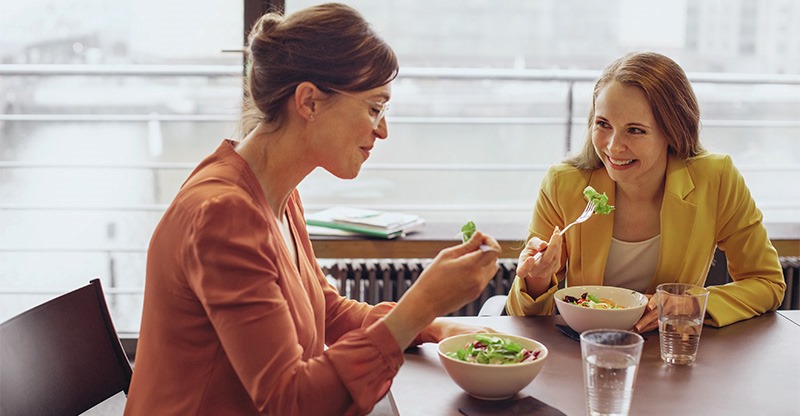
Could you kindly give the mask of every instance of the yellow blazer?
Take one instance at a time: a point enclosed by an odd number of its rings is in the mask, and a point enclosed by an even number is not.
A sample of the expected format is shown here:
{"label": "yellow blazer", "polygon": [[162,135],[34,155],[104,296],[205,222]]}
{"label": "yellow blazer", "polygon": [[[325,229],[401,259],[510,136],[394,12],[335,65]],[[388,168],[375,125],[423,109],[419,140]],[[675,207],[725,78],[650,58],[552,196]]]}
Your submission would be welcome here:
{"label": "yellow blazer", "polygon": [[[661,243],[657,269],[645,292],[653,294],[658,284],[668,282],[704,283],[717,247],[726,252],[729,272],[734,282],[721,286],[710,287],[706,324],[724,326],[777,308],[783,300],[785,284],[777,253],[770,241],[762,222],[762,213],[757,207],[741,175],[728,155],[706,154],[686,160],[669,159],[666,171],[666,182],[660,217]],[[614,218],[614,211],[608,215],[597,215],[566,233],[562,253],[562,269],[553,276],[550,289],[535,300],[527,293],[524,279],[516,276],[509,293],[506,309],[510,315],[546,315],[554,312],[553,296],[559,281],[566,279],[567,286],[588,285],[601,285],[611,242]],[[588,185],[609,196],[609,204],[615,204],[615,184],[604,169],[583,171],[561,163],[549,169],[542,183],[530,226],[528,239],[534,236],[548,241],[555,226],[562,227],[579,216],[586,204],[581,191]]]}

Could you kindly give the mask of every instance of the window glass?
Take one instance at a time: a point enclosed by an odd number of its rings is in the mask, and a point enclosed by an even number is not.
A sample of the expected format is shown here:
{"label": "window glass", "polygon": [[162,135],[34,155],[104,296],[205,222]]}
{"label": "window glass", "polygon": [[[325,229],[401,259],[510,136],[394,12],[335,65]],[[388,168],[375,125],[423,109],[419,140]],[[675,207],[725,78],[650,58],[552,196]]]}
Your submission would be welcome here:
{"label": "window glass", "polygon": [[[629,0],[589,1],[527,0],[453,2],[445,0],[393,2],[349,0],[397,52],[402,68],[393,86],[392,106],[388,116],[390,139],[379,143],[358,179],[339,183],[323,172],[317,172],[300,187],[309,210],[337,203],[412,210],[434,220],[459,222],[469,220],[527,222],[545,168],[582,146],[587,130],[585,122],[594,81],[604,67],[627,52],[649,50],[665,53],[682,65],[692,79],[701,107],[703,126],[700,138],[710,151],[730,153],[743,174],[768,222],[796,222],[800,215],[800,198],[787,199],[782,189],[791,189],[800,179],[800,57],[800,26],[789,23],[800,17],[800,3],[780,0],[686,1]],[[287,11],[293,11],[321,1],[287,0]],[[418,162],[417,170],[407,167]]]}
{"label": "window glass", "polygon": [[112,2],[96,0],[30,0],[4,3],[0,15],[0,124],[0,267],[0,321],[99,276],[103,281],[118,331],[138,330],[141,308],[146,248],[153,229],[191,167],[232,133],[241,103],[241,53],[222,53],[223,49],[241,48],[243,4],[218,0],[196,0]]}
{"label": "window glass", "polygon": [[[300,187],[307,211],[345,205],[414,212],[431,221],[528,222],[544,170],[583,144],[592,84],[602,68],[628,51],[654,50],[673,57],[688,71],[700,101],[703,118],[702,140],[709,150],[732,154],[768,222],[798,222],[800,199],[791,192],[800,181],[800,86],[800,2],[785,0],[711,0],[705,1],[609,0],[605,1],[517,0],[414,0],[396,1],[350,0],[397,51],[401,65],[388,116],[390,139],[379,142],[358,178],[346,182],[318,169]],[[147,247],[151,233],[190,170],[224,138],[233,136],[241,101],[241,54],[221,52],[242,45],[242,3],[217,0],[108,2],[97,0],[30,0],[3,4],[0,20],[0,203],[0,321],[95,277],[102,277],[118,330],[137,331],[139,324]],[[320,1],[286,0],[289,13]]]}

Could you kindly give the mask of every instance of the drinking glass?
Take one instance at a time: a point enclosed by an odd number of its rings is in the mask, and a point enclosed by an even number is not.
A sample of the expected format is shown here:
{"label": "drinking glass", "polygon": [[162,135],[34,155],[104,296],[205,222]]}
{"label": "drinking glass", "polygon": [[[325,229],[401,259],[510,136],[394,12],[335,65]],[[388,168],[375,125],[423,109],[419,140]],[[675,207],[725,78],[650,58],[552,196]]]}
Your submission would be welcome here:
{"label": "drinking glass", "polygon": [[583,363],[583,368],[587,413],[592,416],[607,415],[614,415],[625,416],[629,413],[636,375],[641,355],[643,343],[643,338],[635,332],[612,329],[596,329],[582,332],[580,338]]}
{"label": "drinking glass", "polygon": [[697,354],[709,292],[706,288],[698,285],[679,283],[666,283],[657,286],[655,295],[658,309],[660,350],[662,360],[669,364],[686,365],[694,362]]}

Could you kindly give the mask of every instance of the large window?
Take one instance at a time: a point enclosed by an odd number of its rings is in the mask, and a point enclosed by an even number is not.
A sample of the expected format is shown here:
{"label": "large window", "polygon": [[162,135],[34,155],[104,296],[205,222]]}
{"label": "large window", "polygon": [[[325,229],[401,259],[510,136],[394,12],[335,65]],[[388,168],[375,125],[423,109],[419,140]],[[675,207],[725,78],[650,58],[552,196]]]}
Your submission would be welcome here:
{"label": "large window", "polygon": [[[593,83],[602,68],[629,51],[654,50],[671,56],[689,72],[701,104],[703,120],[702,141],[709,150],[731,154],[746,178],[768,222],[795,222],[800,220],[800,197],[785,194],[800,178],[800,27],[789,23],[800,14],[800,4],[785,0],[695,1],[613,0],[604,2],[539,0],[449,2],[445,0],[394,3],[355,0],[346,2],[361,11],[394,48],[400,59],[402,69],[393,89],[389,140],[380,143],[356,181],[341,182],[320,171],[301,186],[306,204],[315,208],[338,203],[415,211],[435,220],[527,221],[545,168],[581,146],[587,130],[585,122]],[[287,12],[321,2],[317,1],[286,0]]]}
{"label": "large window", "polygon": [[[343,181],[316,170],[300,188],[308,212],[337,204],[414,212],[432,221],[462,222],[467,220],[524,223],[528,220],[544,170],[580,146],[586,133],[585,118],[594,79],[605,65],[630,50],[654,50],[673,56],[691,76],[703,110],[703,143],[712,151],[730,153],[746,178],[768,222],[800,222],[800,199],[794,191],[800,180],[800,30],[800,3],[791,0],[643,1],[480,0],[466,1],[431,0],[385,1],[346,1],[361,11],[398,53],[402,68],[394,86],[388,140],[380,142],[357,180]],[[233,135],[241,100],[241,53],[221,51],[240,49],[245,29],[242,18],[257,2],[238,3],[218,0],[107,2],[96,0],[33,0],[4,4],[0,19],[0,196],[0,321],[96,276],[103,279],[119,331],[138,330],[146,248],[153,229],[189,171],[223,139]],[[318,1],[286,0],[290,12]]]}
{"label": "large window", "polygon": [[0,21],[4,33],[0,40],[0,236],[0,321],[56,294],[87,283],[93,276],[102,278],[118,330],[127,331],[138,329],[144,277],[145,251],[153,228],[189,170],[223,138],[231,135],[241,103],[241,54],[221,51],[241,48],[243,28],[242,3],[214,0],[109,2],[97,0],[34,0],[3,3]]}

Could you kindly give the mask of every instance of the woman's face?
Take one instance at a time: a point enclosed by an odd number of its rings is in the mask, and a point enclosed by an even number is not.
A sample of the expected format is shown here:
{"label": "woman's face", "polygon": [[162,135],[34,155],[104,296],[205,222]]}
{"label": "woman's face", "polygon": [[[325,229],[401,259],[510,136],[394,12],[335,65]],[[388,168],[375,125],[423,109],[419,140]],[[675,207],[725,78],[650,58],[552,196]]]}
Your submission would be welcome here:
{"label": "woman's face", "polygon": [[[356,177],[362,165],[367,159],[374,146],[376,139],[384,139],[388,137],[388,128],[384,117],[377,121],[382,105],[388,102],[391,96],[391,83],[383,86],[366,91],[346,92],[340,93],[332,92],[326,106],[326,110],[320,116],[320,121],[324,121],[323,134],[316,147],[320,150],[321,161],[319,165],[337,177],[345,179],[351,179]],[[377,122],[377,127],[373,128]]]}
{"label": "woman's face", "polygon": [[643,91],[639,88],[612,81],[601,90],[595,100],[595,112],[592,130],[592,143],[598,156],[602,161],[610,177],[619,185],[647,186],[660,185],[663,181],[667,163],[668,145],[666,138],[657,125],[649,104]]}

